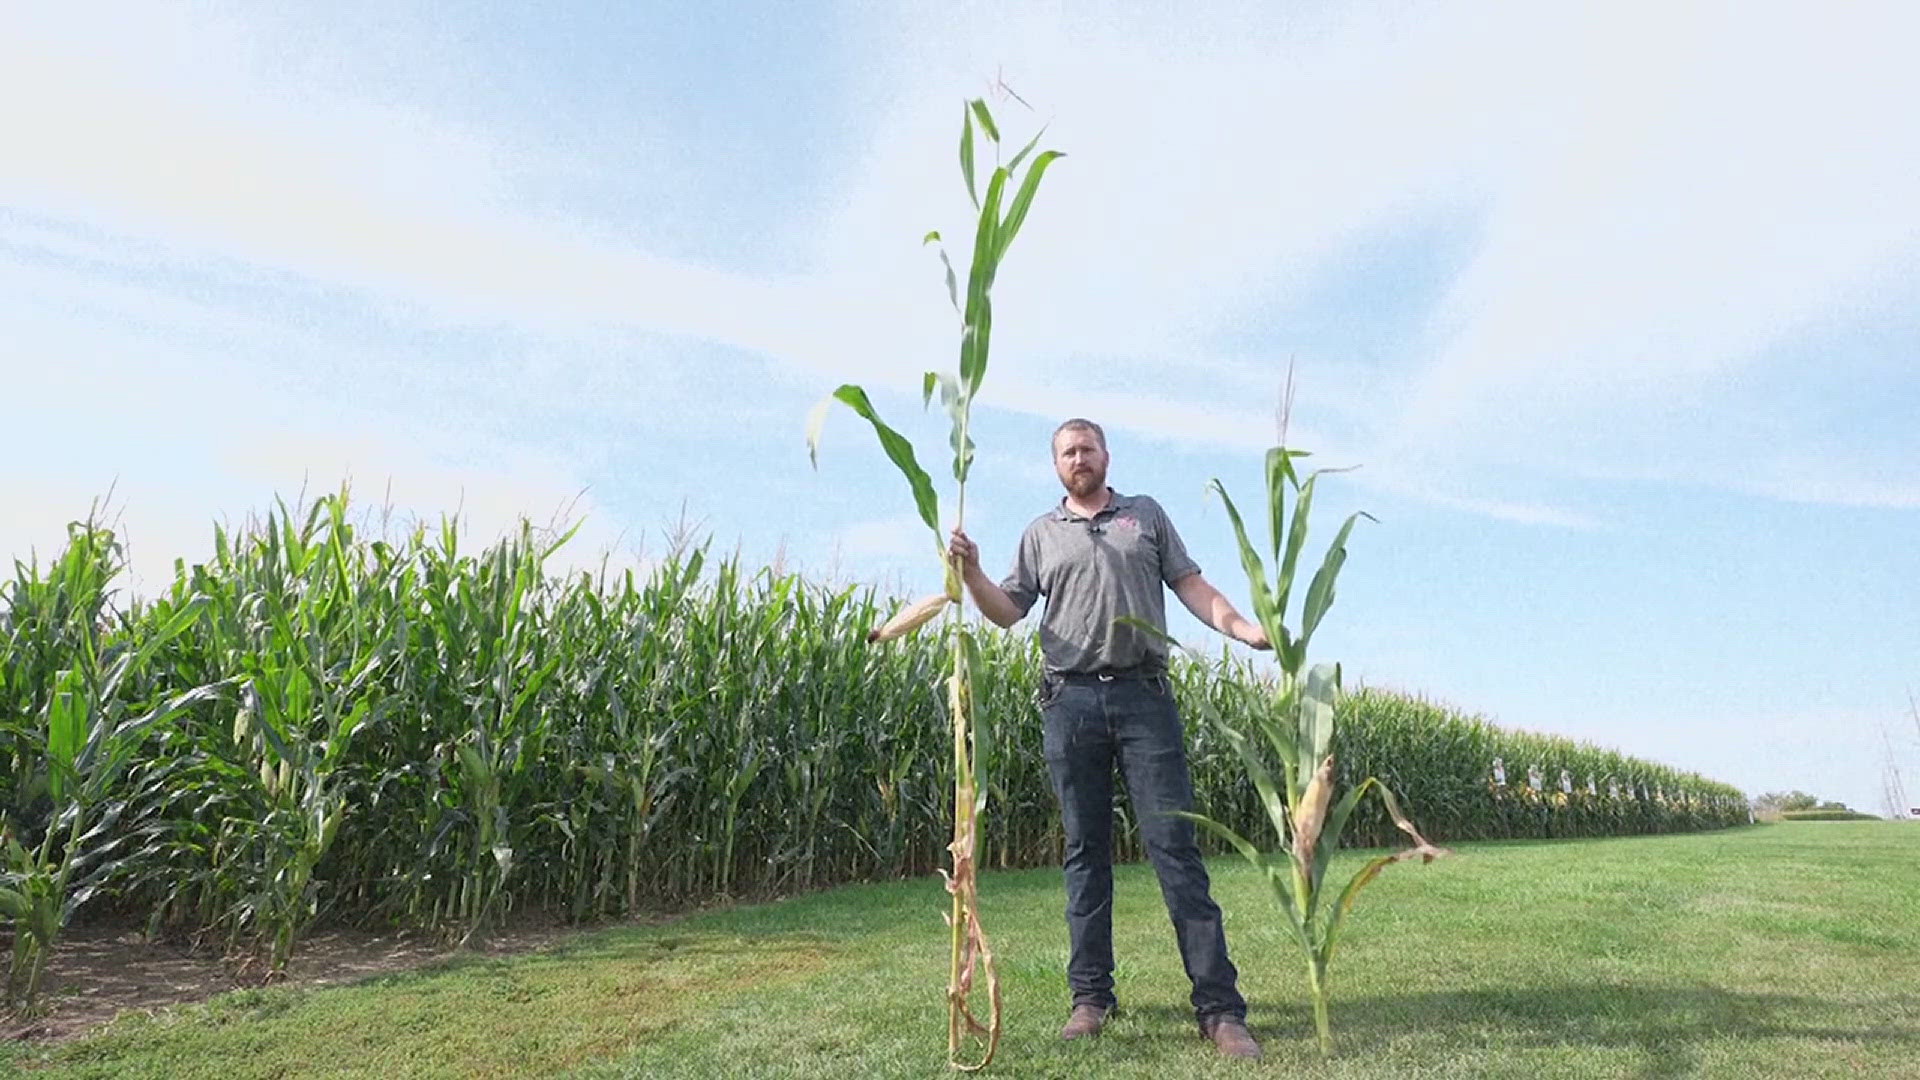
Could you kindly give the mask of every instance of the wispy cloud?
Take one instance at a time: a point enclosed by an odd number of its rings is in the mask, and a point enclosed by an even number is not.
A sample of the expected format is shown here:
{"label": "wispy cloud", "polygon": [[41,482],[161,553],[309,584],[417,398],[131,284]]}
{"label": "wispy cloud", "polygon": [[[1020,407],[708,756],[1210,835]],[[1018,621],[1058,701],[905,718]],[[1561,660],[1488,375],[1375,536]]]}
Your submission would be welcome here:
{"label": "wispy cloud", "polygon": [[[1350,257],[1349,241],[1383,218],[1471,213],[1477,222],[1467,259],[1435,308],[1405,334],[1406,354],[1367,365],[1347,359],[1353,377],[1381,388],[1354,454],[1407,475],[1416,460],[1438,501],[1517,519],[1571,524],[1586,515],[1500,500],[1475,475],[1493,462],[1579,477],[1595,459],[1641,479],[1661,481],[1677,459],[1750,457],[1756,445],[1714,446],[1726,394],[1784,338],[1882,292],[1920,241],[1920,211],[1904,194],[1920,158],[1920,135],[1886,107],[1920,95],[1920,78],[1896,46],[1916,17],[1899,7],[1853,8],[1833,20],[1786,8],[1680,7],[1666,11],[1656,35],[1629,9],[1540,8],[1483,15],[1454,7],[1343,14],[1317,26],[1132,14],[1108,25],[1088,11],[1003,9],[902,36],[939,44],[908,51],[884,74],[942,88],[1005,63],[1059,119],[1052,138],[1072,151],[1004,280],[1038,300],[1020,310],[1022,363],[1069,380],[1064,355],[1164,357],[1163,375],[1138,397],[1190,386],[1202,398],[1222,385],[1188,359],[1195,339],[1262,304],[1276,309]],[[901,96],[834,234],[836,245],[862,247],[925,218],[923,192],[953,183],[940,167],[951,106],[931,91]],[[1159,413],[1126,421],[1233,446],[1256,434],[1257,423],[1228,409],[1222,423],[1180,433]],[[1658,429],[1636,420],[1680,392],[1701,406],[1686,422]],[[1338,357],[1318,372],[1336,383],[1349,375]],[[1911,303],[1911,288],[1881,302]]]}
{"label": "wispy cloud", "polygon": [[[1905,194],[1920,152],[1916,129],[1874,106],[1920,97],[1920,78],[1898,53],[1900,9],[1852,8],[1810,20],[1788,8],[1743,10],[1737,21],[1703,7],[1667,11],[1658,35],[1621,9],[1504,11],[1499,18],[1457,8],[1233,19],[1006,6],[980,18],[920,10],[876,16],[874,41],[912,42],[872,68],[892,103],[871,117],[870,153],[846,163],[803,277],[740,273],[662,256],[515,205],[507,176],[529,167],[523,147],[336,88],[276,85],[258,68],[208,58],[249,55],[245,22],[196,26],[191,62],[139,49],[140,33],[185,35],[177,16],[158,15],[105,42],[29,26],[0,49],[0,100],[31,102],[60,87],[59,110],[15,109],[0,195],[41,215],[80,220],[181,254],[209,254],[355,288],[462,320],[560,327],[596,323],[717,342],[766,354],[826,382],[847,377],[909,389],[922,369],[951,365],[952,318],[918,234],[968,217],[951,162],[957,88],[1003,66],[1055,122],[1048,141],[1069,150],[1003,276],[1000,356],[1020,358],[993,382],[992,407],[1052,415],[1067,408],[1166,439],[1241,450],[1268,444],[1272,406],[1247,394],[1248,373],[1202,344],[1249,314],[1282,309],[1329,274],[1349,270],[1354,238],[1388,219],[1473,212],[1471,253],[1436,305],[1401,328],[1404,356],[1316,356],[1323,382],[1367,388],[1344,403],[1338,432],[1304,419],[1295,432],[1345,459],[1367,461],[1394,492],[1522,522],[1590,524],[1585,515],[1488,490],[1476,467],[1492,460],[1575,475],[1604,448],[1617,469],[1650,478],[1697,451],[1705,427],[1659,432],[1632,422],[1651,402],[1739,377],[1772,342],[1845,303],[1920,239],[1920,210]],[[1823,489],[1899,506],[1920,475],[1840,476]],[[1135,386],[1090,386],[1085,370],[1114,359],[1152,366]],[[1809,489],[1785,474],[1742,479],[1743,490],[1779,493]],[[1622,422],[1641,443],[1611,444]]]}

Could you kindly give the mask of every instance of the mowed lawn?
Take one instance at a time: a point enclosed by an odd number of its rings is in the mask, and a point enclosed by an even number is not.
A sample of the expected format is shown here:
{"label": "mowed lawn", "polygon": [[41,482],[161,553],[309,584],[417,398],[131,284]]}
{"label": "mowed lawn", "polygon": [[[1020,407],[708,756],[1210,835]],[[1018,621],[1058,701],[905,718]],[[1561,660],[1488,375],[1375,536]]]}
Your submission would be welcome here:
{"label": "mowed lawn", "polygon": [[[1235,859],[1211,863],[1255,1029],[1268,1050],[1261,1063],[1223,1062],[1194,1034],[1178,957],[1150,869],[1120,867],[1115,915],[1122,1011],[1099,1041],[1062,1045],[1055,1035],[1065,1013],[1063,895],[1056,870],[985,874],[982,910],[999,959],[1007,1004],[1007,1033],[992,1073],[1012,1077],[1329,1076],[1708,1077],[1920,1076],[1920,823],[1786,823],[1689,836],[1461,845],[1451,860],[1391,867],[1362,897],[1334,965],[1336,1059],[1323,1065],[1313,1043],[1301,963],[1261,882]],[[945,1072],[946,902],[938,879],[847,888],[644,927],[588,932],[549,952],[508,959],[474,958],[343,988],[241,992],[153,1017],[126,1016],[94,1037],[62,1046],[0,1048],[0,1065],[46,1077],[533,1076],[927,1077]]]}

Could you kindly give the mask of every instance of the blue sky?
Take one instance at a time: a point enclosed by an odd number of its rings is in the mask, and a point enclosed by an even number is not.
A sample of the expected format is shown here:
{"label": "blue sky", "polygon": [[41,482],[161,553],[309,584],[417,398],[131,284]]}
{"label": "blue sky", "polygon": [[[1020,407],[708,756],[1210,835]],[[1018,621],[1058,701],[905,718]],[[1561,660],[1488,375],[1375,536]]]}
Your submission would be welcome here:
{"label": "blue sky", "polygon": [[[994,359],[979,406],[968,525],[997,569],[1024,523],[1057,498],[1046,434],[1069,414],[1108,425],[1115,487],[1158,496],[1216,584],[1246,594],[1210,477],[1251,503],[1287,364],[1298,372],[1293,441],[1354,472],[1329,479],[1321,537],[1344,512],[1370,510],[1316,651],[1366,682],[1412,690],[1515,727],[1566,734],[1762,790],[1800,788],[1879,812],[1887,745],[1920,804],[1920,738],[1905,695],[1920,686],[1920,208],[1914,13],[1905,5],[1783,6],[892,4],[457,6],[144,4],[104,24],[46,8],[13,13],[0,51],[0,335],[12,465],[0,475],[0,550],[44,554],[110,485],[141,582],[210,550],[212,525],[350,476],[360,499],[430,516],[459,506],[480,540],[524,516],[586,515],[571,560],[655,558],[681,515],[748,560],[925,592],[939,573],[902,485],[850,413],[831,418],[817,472],[801,438],[808,407],[843,380],[867,384],[882,412],[937,458],[944,418],[919,410],[919,373],[954,366],[958,335],[924,231],[965,236],[969,212],[954,159],[960,103],[1001,75],[1038,111],[999,105],[1006,128],[1064,150],[998,283]],[[1205,649],[1220,641],[1181,614],[1173,631]]]}

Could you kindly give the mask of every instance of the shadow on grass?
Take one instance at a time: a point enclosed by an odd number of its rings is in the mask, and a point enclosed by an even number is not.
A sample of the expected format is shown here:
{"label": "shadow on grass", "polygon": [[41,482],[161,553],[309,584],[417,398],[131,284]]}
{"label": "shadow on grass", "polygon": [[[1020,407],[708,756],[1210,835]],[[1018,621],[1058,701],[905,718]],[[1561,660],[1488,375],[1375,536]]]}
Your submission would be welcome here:
{"label": "shadow on grass", "polygon": [[[1409,1036],[1432,1034],[1450,1045],[1483,1045],[1491,1049],[1578,1046],[1639,1051],[1644,1060],[1638,1076],[1656,1078],[1697,1075],[1703,1070],[1702,1053],[1705,1044],[1811,1040],[1920,1049],[1920,1021],[1901,1022],[1898,1017],[1920,1018],[1920,996],[1901,997],[1888,1014],[1877,1018],[1820,998],[1773,993],[1741,993],[1706,987],[1654,987],[1623,985],[1561,984],[1333,999],[1330,1024],[1338,1057],[1378,1057]],[[1248,1022],[1262,1040],[1313,1039],[1311,1009],[1303,1003],[1270,1006],[1254,1003]],[[1126,1009],[1147,1022],[1136,1037],[1156,1040],[1191,1039],[1195,1030],[1191,1011],[1175,1006],[1155,1005]]]}

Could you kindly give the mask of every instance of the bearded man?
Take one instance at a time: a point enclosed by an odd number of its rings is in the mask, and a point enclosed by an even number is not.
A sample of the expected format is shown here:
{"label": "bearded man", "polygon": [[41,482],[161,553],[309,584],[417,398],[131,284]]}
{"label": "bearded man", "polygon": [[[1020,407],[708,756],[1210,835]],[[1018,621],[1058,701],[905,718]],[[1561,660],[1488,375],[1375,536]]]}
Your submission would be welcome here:
{"label": "bearded man", "polygon": [[1260,1048],[1245,1026],[1246,1009],[1192,823],[1169,812],[1193,809],[1193,792],[1182,723],[1171,691],[1164,640],[1119,621],[1129,616],[1165,632],[1165,586],[1203,623],[1256,649],[1270,648],[1266,634],[1204,579],[1163,509],[1151,497],[1117,493],[1106,484],[1109,456],[1102,428],[1077,417],[1056,428],[1052,448],[1056,472],[1067,493],[1058,505],[1027,525],[1009,575],[997,585],[982,572],[977,544],[955,529],[949,551],[960,560],[967,590],[985,617],[1004,628],[1021,620],[1041,595],[1048,598],[1039,628],[1045,671],[1040,693],[1045,757],[1062,816],[1070,955],[1067,974],[1073,1005],[1062,1039],[1096,1036],[1115,1008],[1112,931],[1113,771],[1118,764],[1128,787],[1133,811],[1162,891],[1192,990],[1191,1001],[1201,1033],[1230,1057],[1259,1057]]}

